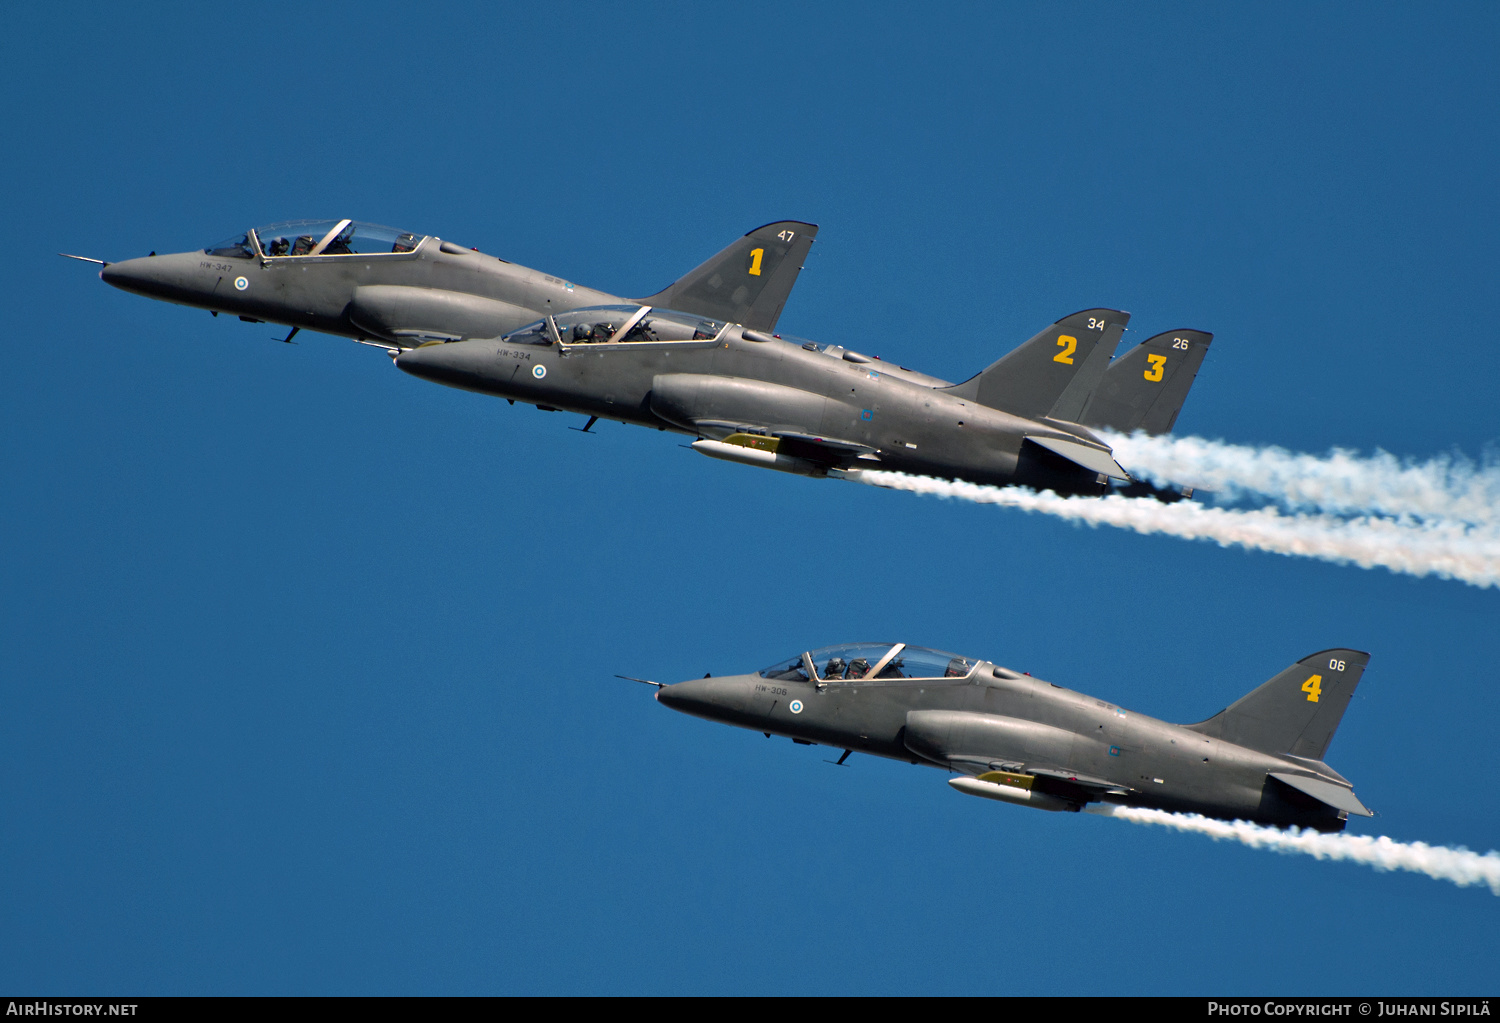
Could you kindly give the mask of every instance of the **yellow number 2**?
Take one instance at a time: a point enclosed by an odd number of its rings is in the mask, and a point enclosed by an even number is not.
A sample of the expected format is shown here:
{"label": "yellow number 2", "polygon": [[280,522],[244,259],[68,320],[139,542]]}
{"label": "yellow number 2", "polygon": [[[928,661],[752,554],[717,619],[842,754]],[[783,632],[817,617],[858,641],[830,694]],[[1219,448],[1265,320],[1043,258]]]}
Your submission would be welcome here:
{"label": "yellow number 2", "polygon": [[1064,350],[1053,357],[1054,362],[1073,365],[1073,355],[1076,349],[1077,339],[1071,336],[1061,335],[1056,344]]}
{"label": "yellow number 2", "polygon": [[1319,702],[1321,687],[1321,675],[1315,673],[1301,686],[1301,690],[1308,694],[1307,699],[1310,702]]}
{"label": "yellow number 2", "polygon": [[761,264],[764,251],[762,247],[751,250],[751,264],[748,271],[749,275],[761,276]]}
{"label": "yellow number 2", "polygon": [[1163,370],[1167,359],[1164,355],[1148,354],[1147,358],[1151,365],[1143,374],[1146,381],[1159,382],[1163,380]]}

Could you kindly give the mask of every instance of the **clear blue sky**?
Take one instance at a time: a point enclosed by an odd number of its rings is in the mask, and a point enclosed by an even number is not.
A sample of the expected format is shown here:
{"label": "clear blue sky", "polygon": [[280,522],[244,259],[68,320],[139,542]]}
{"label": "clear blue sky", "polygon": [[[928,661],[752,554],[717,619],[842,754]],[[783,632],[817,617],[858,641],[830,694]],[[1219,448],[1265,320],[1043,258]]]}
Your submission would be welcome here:
{"label": "clear blue sky", "polygon": [[669,713],[614,672],[667,680],[755,669],[813,645],[887,637],[993,659],[1169,720],[1200,720],[1303,655],[1341,644],[1374,652],[1329,759],[1383,815],[1350,831],[1488,849],[1500,846],[1494,763],[1500,592],[1112,531],[710,462],[667,435],[608,423],[586,438],[573,421],[400,375],[380,352],[319,335],[275,345],[270,328],[122,294],[56,251],[113,259],[200,246],[269,220],[349,216],[440,236],[619,294],[650,294],[751,227],[785,217],[822,225],[781,327],[960,380],[1061,315],[1099,304],[1133,311],[1131,339],[1182,326],[1218,335],[1178,432],[1315,451],[1338,445],[1416,456],[1483,451],[1496,440],[1500,12],[1492,5],[894,5],[118,6],[46,4],[0,14],[0,175],[8,227],[0,261],[8,333],[0,410],[0,989],[41,993],[805,992],[938,993],[1493,993],[1500,901],[1484,890],[1261,852],[1091,817],[1044,814],[956,795],[938,771],[860,757],[835,770],[822,751]]}

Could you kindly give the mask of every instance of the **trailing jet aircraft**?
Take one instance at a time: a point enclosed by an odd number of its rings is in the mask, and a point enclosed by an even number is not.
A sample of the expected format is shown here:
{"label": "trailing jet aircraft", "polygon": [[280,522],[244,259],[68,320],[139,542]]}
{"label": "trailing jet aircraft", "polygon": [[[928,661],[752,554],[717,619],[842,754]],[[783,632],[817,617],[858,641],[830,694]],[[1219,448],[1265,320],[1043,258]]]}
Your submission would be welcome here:
{"label": "trailing jet aircraft", "polygon": [[1112,803],[1331,832],[1343,830],[1349,814],[1373,816],[1352,791],[1352,785],[1323,760],[1370,655],[1345,648],[1309,655],[1206,721],[1188,725],[1170,724],[986,661],[895,642],[830,647],[797,655],[754,674],[696,679],[670,685],[634,679],[657,687],[656,699],[669,708],[708,719],[844,750],[841,765],[853,751],[939,767],[958,775],[948,783],[963,793],[1054,811],[1076,811],[1091,803]]}
{"label": "trailing jet aircraft", "polygon": [[1063,318],[967,381],[955,384],[840,347],[780,336],[720,318],[641,305],[604,305],[551,315],[499,338],[427,344],[393,354],[399,369],[443,384],[591,417],[586,432],[599,417],[689,434],[695,450],[712,457],[815,477],[842,476],[873,468],[999,485],[1018,484],[1070,494],[1102,495],[1112,480],[1142,491],[1090,427],[1157,432],[1171,429],[1213,335],[1187,329],[1156,335],[1110,363],[1130,314],[1110,309],[1090,309]]}
{"label": "trailing jet aircraft", "polygon": [[[272,322],[292,328],[285,341],[302,329],[344,336],[395,351],[429,342],[497,337],[543,316],[584,306],[620,302],[621,298],[433,237],[344,219],[286,222],[254,229],[206,249],[113,262],[77,256],[67,257],[101,264],[100,278],[111,285],[146,296],[235,315],[250,322]],[[704,316],[731,319],[756,329],[773,330],[818,230],[816,225],[787,221],[758,227],[658,294],[638,301],[667,305]]]}

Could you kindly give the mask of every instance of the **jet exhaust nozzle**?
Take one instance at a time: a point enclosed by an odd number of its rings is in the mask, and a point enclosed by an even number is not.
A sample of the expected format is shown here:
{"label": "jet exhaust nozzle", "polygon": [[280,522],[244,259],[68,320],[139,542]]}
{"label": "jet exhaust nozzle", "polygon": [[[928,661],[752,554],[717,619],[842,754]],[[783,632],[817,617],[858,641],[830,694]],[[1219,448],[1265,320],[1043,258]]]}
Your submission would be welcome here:
{"label": "jet exhaust nozzle", "polygon": [[969,777],[950,778],[948,783],[957,790],[966,794],[1052,811],[1076,811],[1079,807],[1074,803],[1049,794],[1018,786],[981,780]]}

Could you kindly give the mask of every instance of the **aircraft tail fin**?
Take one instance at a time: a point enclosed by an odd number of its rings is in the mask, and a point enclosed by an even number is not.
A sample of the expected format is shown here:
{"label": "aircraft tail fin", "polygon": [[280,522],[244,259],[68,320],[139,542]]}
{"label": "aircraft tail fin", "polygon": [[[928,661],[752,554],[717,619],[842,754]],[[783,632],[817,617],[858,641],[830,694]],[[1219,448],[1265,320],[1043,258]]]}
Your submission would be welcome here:
{"label": "aircraft tail fin", "polygon": [[1368,662],[1370,654],[1350,649],[1329,649],[1302,659],[1208,720],[1187,727],[1197,732],[1263,752],[1321,761]]}
{"label": "aircraft tail fin", "polygon": [[1160,334],[1146,340],[1113,362],[1088,400],[1078,421],[1086,426],[1107,428],[1123,433],[1141,430],[1149,434],[1159,434],[1171,431],[1211,343],[1213,334],[1194,330],[1177,330]]}
{"label": "aircraft tail fin", "polygon": [[1109,360],[1131,314],[1111,309],[1088,309],[1063,318],[965,382],[942,389],[947,392],[1030,420],[1050,416],[1072,421],[1082,410],[1089,391],[1105,372]]}
{"label": "aircraft tail fin", "polygon": [[818,225],[789,221],[772,223],[751,231],[659,293],[635,300],[642,304],[678,310],[738,323],[756,330],[769,331],[774,328],[818,231]]}

